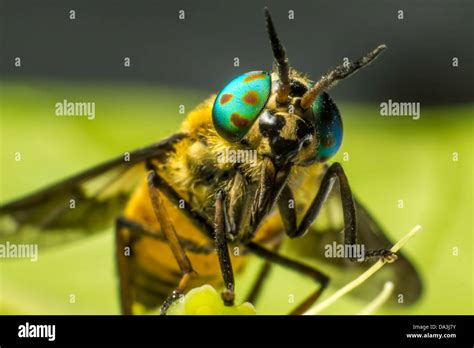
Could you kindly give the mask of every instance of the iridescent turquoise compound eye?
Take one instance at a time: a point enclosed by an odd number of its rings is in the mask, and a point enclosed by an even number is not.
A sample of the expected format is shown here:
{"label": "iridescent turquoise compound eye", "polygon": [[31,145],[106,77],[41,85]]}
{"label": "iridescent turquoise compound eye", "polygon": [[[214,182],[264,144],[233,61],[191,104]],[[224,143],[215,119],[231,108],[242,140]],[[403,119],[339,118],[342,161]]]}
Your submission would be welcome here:
{"label": "iridescent turquoise compound eye", "polygon": [[271,78],[269,73],[262,71],[252,71],[239,76],[228,83],[220,92],[217,96],[213,106],[212,116],[215,129],[220,136],[230,142],[236,142],[241,140],[246,134],[265,106],[271,92]]}
{"label": "iridescent turquoise compound eye", "polygon": [[316,159],[320,162],[324,162],[335,154],[338,150],[342,142],[343,132],[342,120],[338,109],[336,105],[327,93],[323,92],[316,99],[313,104],[312,109],[315,120],[317,136],[319,140],[317,149],[316,150]]}

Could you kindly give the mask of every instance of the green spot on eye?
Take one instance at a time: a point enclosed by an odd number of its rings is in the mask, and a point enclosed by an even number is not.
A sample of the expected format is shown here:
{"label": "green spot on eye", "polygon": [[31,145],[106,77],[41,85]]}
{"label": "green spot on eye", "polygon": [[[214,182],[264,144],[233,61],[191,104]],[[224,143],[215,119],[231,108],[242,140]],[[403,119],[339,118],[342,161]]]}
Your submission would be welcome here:
{"label": "green spot on eye", "polygon": [[241,140],[246,134],[265,106],[271,92],[271,77],[267,72],[259,71],[254,71],[239,76],[228,83],[219,93],[214,103],[212,115],[214,127],[221,137],[231,142],[235,142]]}

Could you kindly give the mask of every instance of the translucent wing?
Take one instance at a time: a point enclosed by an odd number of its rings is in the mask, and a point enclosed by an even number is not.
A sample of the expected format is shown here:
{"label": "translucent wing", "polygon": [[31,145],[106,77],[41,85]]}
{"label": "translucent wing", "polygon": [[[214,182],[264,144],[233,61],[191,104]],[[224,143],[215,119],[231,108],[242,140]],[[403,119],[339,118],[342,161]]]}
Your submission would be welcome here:
{"label": "translucent wing", "polygon": [[[325,249],[327,245],[331,245],[335,242],[342,243],[343,239],[343,219],[339,191],[336,184],[323,209],[307,235],[301,238],[290,241],[292,252],[312,260],[320,268],[326,271],[331,276],[331,284],[337,287],[343,286],[370,267],[376,261],[364,262],[355,262],[342,258],[331,258],[325,257]],[[397,261],[386,265],[369,280],[350,293],[365,300],[371,300],[382,290],[385,282],[391,280],[395,286],[390,304],[412,304],[420,297],[422,290],[422,284],[419,274],[403,252],[399,252]],[[359,201],[355,199],[358,228],[358,244],[363,244],[366,249],[375,249],[390,248],[394,243],[388,239],[382,228]],[[300,217],[304,211],[299,211]]]}
{"label": "translucent wing", "polygon": [[164,160],[169,152],[173,150],[173,144],[183,138],[185,134],[176,134],[166,139],[147,147],[130,152],[129,156],[120,156],[27,196],[0,206],[0,242],[10,241],[12,243],[36,243],[42,246],[51,246],[84,237],[108,227],[111,223],[120,213],[130,194],[140,181],[144,179],[145,171],[144,161],[148,159]]}

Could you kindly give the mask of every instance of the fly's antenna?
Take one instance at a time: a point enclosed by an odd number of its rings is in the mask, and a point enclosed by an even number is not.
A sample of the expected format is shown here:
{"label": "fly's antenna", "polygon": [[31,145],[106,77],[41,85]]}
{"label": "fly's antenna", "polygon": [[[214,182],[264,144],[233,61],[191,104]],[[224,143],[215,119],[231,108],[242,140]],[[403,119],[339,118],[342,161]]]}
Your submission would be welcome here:
{"label": "fly's antenna", "polygon": [[386,45],[382,44],[366,55],[353,62],[348,63],[338,66],[325,75],[317,82],[315,84],[312,89],[308,90],[303,96],[300,104],[303,109],[308,109],[320,93],[329,89],[336,85],[338,81],[346,78],[352,75],[362,68],[368,65],[382,53],[386,49]]}
{"label": "fly's antenna", "polygon": [[286,56],[285,50],[279,39],[277,34],[269,11],[267,7],[264,8],[265,15],[267,31],[269,36],[274,58],[277,68],[279,79],[279,84],[277,88],[276,95],[277,102],[280,104],[287,104],[290,86],[289,75],[289,67],[288,60]]}

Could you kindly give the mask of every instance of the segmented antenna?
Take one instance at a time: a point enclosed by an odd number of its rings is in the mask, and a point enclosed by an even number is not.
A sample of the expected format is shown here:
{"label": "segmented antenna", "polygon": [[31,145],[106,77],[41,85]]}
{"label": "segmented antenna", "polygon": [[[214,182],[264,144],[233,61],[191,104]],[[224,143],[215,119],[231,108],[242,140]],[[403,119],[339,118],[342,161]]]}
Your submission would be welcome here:
{"label": "segmented antenna", "polygon": [[290,87],[288,58],[287,60],[285,50],[279,39],[274,26],[269,10],[265,7],[264,11],[265,13],[266,24],[267,30],[270,40],[274,58],[277,68],[278,75],[280,81],[276,92],[277,96],[276,98],[278,103],[283,104],[288,103],[288,98]]}
{"label": "segmented antenna", "polygon": [[337,67],[325,75],[314,85],[312,89],[308,90],[303,96],[300,104],[303,109],[309,108],[320,93],[329,89],[336,85],[338,81],[346,78],[352,75],[362,68],[368,65],[386,49],[386,46],[382,44],[366,55],[353,62],[341,65]]}

